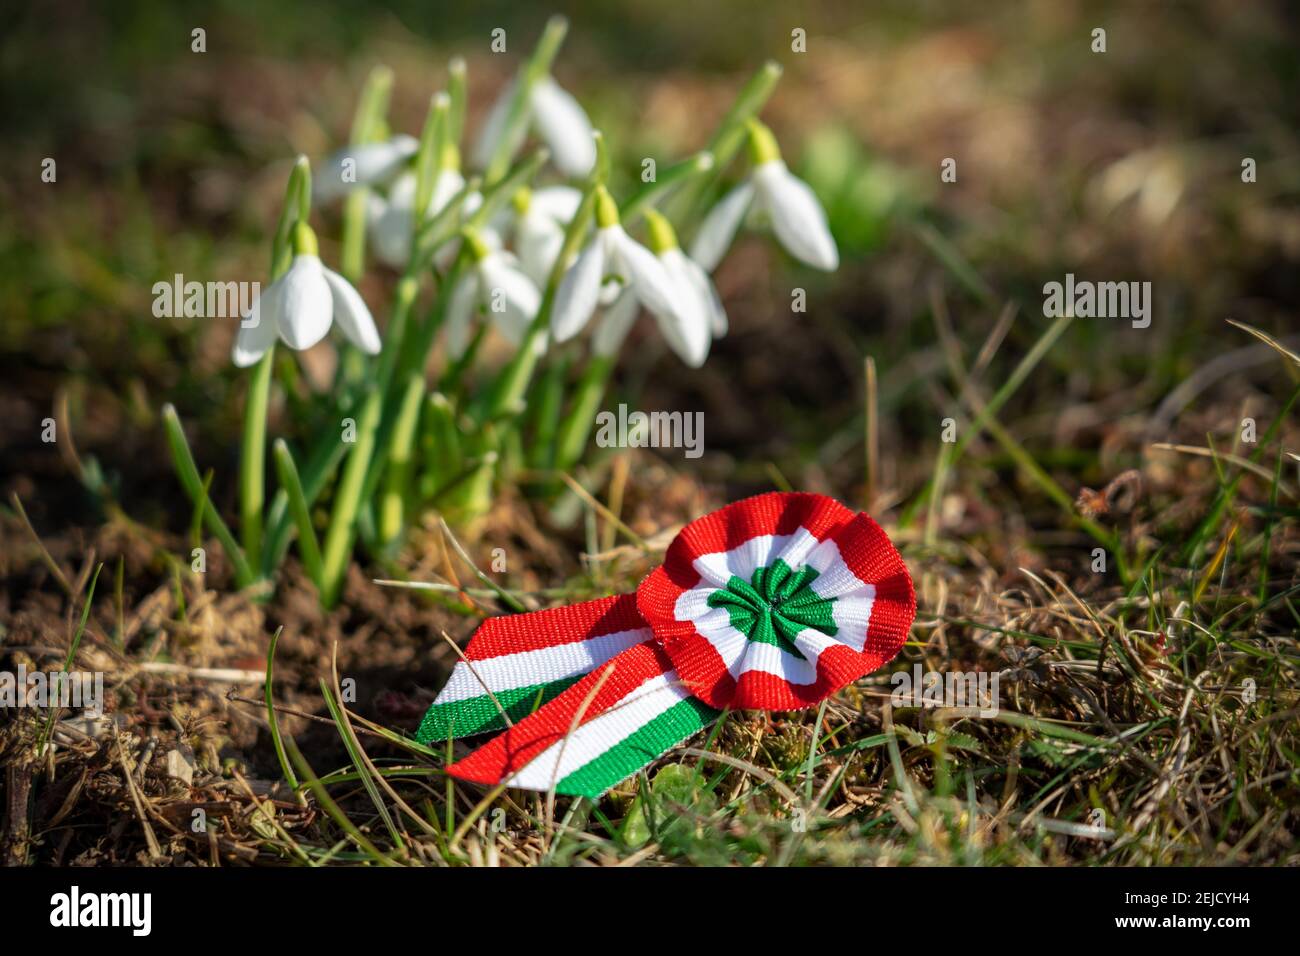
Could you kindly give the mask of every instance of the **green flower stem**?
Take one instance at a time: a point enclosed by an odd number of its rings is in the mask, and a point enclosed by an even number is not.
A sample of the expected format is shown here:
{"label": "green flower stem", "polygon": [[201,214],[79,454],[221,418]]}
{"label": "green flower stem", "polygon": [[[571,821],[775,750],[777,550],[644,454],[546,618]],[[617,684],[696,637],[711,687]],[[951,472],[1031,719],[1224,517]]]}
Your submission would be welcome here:
{"label": "green flower stem", "polygon": [[250,378],[244,422],[240,463],[240,525],[244,551],[251,565],[260,566],[264,501],[266,422],[275,351],[272,345],[255,366]]}
{"label": "green flower stem", "polygon": [[310,166],[306,156],[299,156],[288,180],[280,214],[272,241],[272,256],[270,273],[272,280],[279,278],[288,270],[293,258],[293,231],[299,221],[307,221],[310,215],[312,186]]}
{"label": "green flower stem", "polygon": [[467,80],[465,59],[458,56],[448,62],[448,78],[447,89],[450,100],[449,125],[448,129],[449,141],[453,144],[458,144],[463,134],[467,97]]}
{"label": "green flower stem", "polygon": [[510,170],[506,177],[487,188],[481,205],[465,223],[465,229],[482,230],[505,204],[512,200],[519,188],[532,182],[535,177],[549,158],[549,151],[542,147],[538,147],[527,154]]}
{"label": "green flower stem", "polygon": [[709,145],[719,162],[719,167],[729,163],[743,144],[748,121],[759,113],[774,90],[783,73],[783,67],[775,61],[769,59],[756,73],[741,91],[721,123]]}
{"label": "green flower stem", "polygon": [[458,402],[463,398],[464,378],[477,359],[478,354],[490,328],[489,324],[484,322],[478,324],[468,345],[462,355],[452,361],[444,370],[439,382],[439,388],[454,400]]}
{"label": "green flower stem", "polygon": [[344,201],[340,246],[340,272],[350,283],[357,284],[364,272],[367,202],[368,189],[361,187],[350,192]]}
{"label": "green flower stem", "polygon": [[[417,183],[415,202],[414,228],[417,234],[425,218],[433,193],[437,176],[450,143],[449,118],[451,107],[451,97],[445,92],[439,92],[431,98],[420,140],[420,145],[415,160]],[[416,249],[413,241],[411,256],[415,257]]]}
{"label": "green flower stem", "polygon": [[554,466],[556,448],[556,438],[559,429],[566,383],[567,363],[562,357],[549,365],[534,389],[537,394],[533,404],[532,425],[532,437],[527,458],[530,467],[547,471]]}
{"label": "green flower stem", "polygon": [[492,421],[517,411],[528,388],[538,360],[536,346],[548,327],[557,291],[567,265],[576,254],[590,223],[601,183],[594,178],[588,185],[578,209],[566,230],[564,243],[549,277],[538,312],[520,346],[494,382],[487,401],[478,417],[479,421]]}
{"label": "green flower stem", "polygon": [[529,102],[533,89],[538,82],[549,74],[552,64],[565,37],[568,27],[567,19],[561,16],[553,16],[548,21],[533,53],[520,72],[503,127],[502,134],[487,165],[484,175],[485,182],[490,185],[500,179],[508,167],[513,153],[523,138],[529,118]]}
{"label": "green flower stem", "polygon": [[286,495],[288,506],[298,530],[299,553],[308,574],[319,590],[322,583],[322,560],[319,544],[311,521],[310,508],[304,493],[296,466],[286,442],[282,438],[276,440],[273,446],[273,454],[279,482]]}
{"label": "green flower stem", "polygon": [[[403,315],[401,335],[389,334],[385,347],[388,356],[381,360],[380,379],[381,393],[386,396],[377,445],[379,452],[372,460],[364,482],[362,500],[369,503],[377,490],[382,470],[389,457],[393,434],[393,424],[402,395],[393,389],[392,381],[394,364],[398,381],[405,381],[412,375],[423,375],[438,332],[444,321],[450,294],[472,258],[468,243],[462,243],[460,252],[442,279],[434,304],[424,322],[414,329],[406,328],[408,318]],[[532,179],[548,156],[545,150],[536,150],[519,163],[504,180],[487,192],[480,207],[465,225],[463,232],[471,233],[481,228],[521,184]],[[414,297],[418,289],[415,269],[422,252],[413,256],[404,279],[411,282],[398,294]],[[458,209],[469,189],[461,190],[460,199],[451,204],[429,224],[439,229],[453,206]],[[416,239],[416,246],[422,248],[425,231],[421,230]],[[437,242],[429,240],[427,254],[431,257]]]}
{"label": "green flower stem", "polygon": [[[393,82],[393,73],[387,66],[377,66],[369,74],[355,112],[350,135],[350,145],[357,145],[373,141],[381,131],[387,110]],[[345,200],[341,239],[340,274],[356,285],[364,271],[366,210],[368,189],[356,188]]]}
{"label": "green flower stem", "polygon": [[385,334],[375,375],[381,391],[388,392],[397,362],[407,335],[410,316],[419,292],[419,281],[407,274],[399,280],[395,290],[392,312]]}
{"label": "green flower stem", "polygon": [[[460,252],[444,276],[430,312],[419,326],[407,329],[397,352],[395,376],[397,381],[405,382],[414,376],[423,377],[437,331],[443,323],[450,298],[450,292],[466,267],[469,256],[463,245]],[[380,380],[378,392],[382,397],[382,408],[375,445],[379,453],[371,456],[360,489],[360,500],[369,504],[373,500],[390,454],[395,432],[394,424],[398,417],[404,392],[395,389],[390,378]]]}
{"label": "green flower stem", "polygon": [[385,487],[379,510],[379,542],[385,545],[397,539],[403,530],[405,505],[409,495],[414,443],[424,389],[423,376],[414,375],[409,378],[403,394],[394,428],[385,471]]}
{"label": "green flower stem", "polygon": [[465,184],[434,217],[428,220],[417,230],[413,243],[413,252],[404,275],[418,280],[431,266],[435,255],[442,245],[456,236],[460,228],[460,212],[467,198],[479,189],[481,183],[477,177],[471,177]]}
{"label": "green flower stem", "polygon": [[768,60],[755,74],[742,89],[719,125],[707,148],[716,161],[710,174],[697,179],[674,197],[674,220],[682,224],[697,214],[703,198],[709,194],[721,174],[745,144],[748,137],[747,122],[759,113],[774,90],[784,71],[779,63]]}
{"label": "green flower stem", "polygon": [[372,387],[366,395],[356,422],[356,440],[345,462],[344,470],[335,493],[334,505],[324,544],[321,594],[322,604],[328,608],[334,606],[339,597],[356,529],[356,522],[365,477],[375,447],[375,433],[382,404],[382,396],[377,388]]}
{"label": "green flower stem", "polygon": [[453,407],[444,394],[435,391],[426,398],[422,422],[421,453],[423,472],[421,483],[421,497],[428,502],[464,468],[464,459]]}
{"label": "green flower stem", "polygon": [[575,391],[570,411],[561,423],[556,444],[554,468],[559,471],[568,472],[579,462],[585,450],[597,412],[605,394],[616,360],[614,355],[591,354]]}
{"label": "green flower stem", "polygon": [[[265,504],[265,462],[266,422],[276,349],[272,345],[251,372],[243,426],[240,465],[240,526],[246,560],[253,566],[262,567],[263,512]],[[290,175],[272,243],[270,279],[273,283],[288,271],[295,253],[295,237],[305,229],[311,207],[311,173],[308,161],[300,155]]]}
{"label": "green flower stem", "polygon": [[682,185],[692,177],[707,173],[715,168],[715,159],[711,152],[704,150],[673,165],[658,175],[655,181],[646,184],[624,204],[620,211],[621,219],[625,225],[630,225],[665,192],[675,186]]}
{"label": "green flower stem", "polygon": [[[400,345],[401,358],[397,367],[398,380],[404,380],[411,373],[423,371],[427,364],[438,332],[443,323],[451,291],[469,263],[468,253],[463,243],[461,251],[443,276],[434,305],[422,325],[408,331],[407,340]],[[535,150],[518,163],[506,178],[485,193],[482,204],[464,225],[466,230],[480,230],[520,186],[533,178],[549,156],[545,150]],[[421,236],[417,238],[417,246],[429,245],[427,255],[431,259],[436,245],[430,241],[423,241],[423,230]],[[443,219],[447,209],[432,222],[437,223]],[[453,228],[447,235],[453,235],[458,231]]]}
{"label": "green flower stem", "polygon": [[254,574],[242,550],[215,508],[205,494],[204,487],[174,406],[169,403],[163,407],[163,425],[176,472],[183,488],[193,503],[204,501],[204,522],[213,535],[218,539],[228,558],[233,564],[237,584],[242,588],[254,582]]}

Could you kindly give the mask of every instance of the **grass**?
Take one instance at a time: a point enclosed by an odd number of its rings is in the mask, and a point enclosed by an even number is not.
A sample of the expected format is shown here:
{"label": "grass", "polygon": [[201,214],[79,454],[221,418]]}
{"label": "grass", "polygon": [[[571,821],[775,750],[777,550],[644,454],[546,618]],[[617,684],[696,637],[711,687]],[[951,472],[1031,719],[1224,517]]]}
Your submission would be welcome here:
{"label": "grass", "polygon": [[[1001,709],[992,719],[964,708],[895,707],[886,673],[868,677],[810,711],[785,714],[729,713],[710,731],[596,802],[461,785],[442,774],[445,756],[367,719],[345,704],[336,662],[319,693],[346,758],[337,770],[320,776],[280,724],[302,718],[278,712],[271,676],[276,639],[268,651],[264,714],[282,773],[241,794],[224,792],[231,807],[222,855],[227,861],[425,865],[622,863],[759,864],[1155,865],[1293,863],[1300,740],[1296,690],[1300,591],[1274,559],[1296,549],[1296,502],[1280,495],[1280,468],[1268,483],[1246,462],[1221,460],[1181,494],[1202,501],[1198,510],[1150,505],[1141,525],[1186,527],[1211,549],[1164,547],[1146,555],[1137,524],[1096,519],[1139,558],[1127,581],[1118,571],[1086,576],[1047,565],[1010,574],[1008,587],[972,570],[944,530],[921,540],[896,527],[918,579],[922,611],[908,645],[890,670],[987,671],[1000,675]],[[608,503],[583,494],[599,539],[636,538],[636,546],[590,555],[587,575],[615,590],[632,588],[656,554]],[[150,818],[175,819],[229,777],[209,773],[194,795],[178,796],[146,772],[139,789]],[[472,564],[466,548],[448,534],[451,557],[490,587],[476,591],[477,613],[509,611],[483,602],[537,602],[535,595],[505,590]],[[179,830],[159,833],[160,855],[204,855],[206,839]],[[96,750],[72,747],[52,756],[55,781],[94,763]],[[6,752],[26,750],[41,727],[21,720],[5,729]],[[1267,427],[1253,458],[1276,457],[1278,427]],[[585,597],[580,578],[547,600]],[[133,682],[127,673],[114,672],[120,689]],[[952,476],[971,481],[970,469],[957,467]],[[1062,513],[1062,530],[1081,526]],[[193,576],[182,587],[201,596]]]}
{"label": "grass", "polygon": [[[31,228],[0,222],[3,274],[27,291],[0,320],[22,359],[5,365],[5,510],[0,516],[0,667],[104,670],[110,719],[89,726],[71,714],[6,711],[0,724],[4,803],[0,858],[11,864],[385,865],[1295,865],[1300,817],[1300,615],[1297,390],[1285,200],[1297,194],[1289,90],[1272,70],[1268,22],[1239,15],[1213,29],[1143,10],[1111,11],[1111,37],[1160,35],[1170,42],[1117,64],[1074,52],[1071,17],[939,21],[888,8],[882,29],[852,31],[788,67],[768,112],[808,150],[802,161],[844,232],[845,270],[826,284],[746,240],[720,282],[734,325],[701,372],[685,375],[644,336],[608,398],[707,411],[709,454],[693,466],[645,452],[603,451],[561,475],[539,454],[521,479],[568,492],[552,509],[504,489],[471,527],[430,512],[405,546],[361,563],[343,536],[291,556],[274,595],[241,593],[296,530],[304,541],[367,480],[368,430],[345,458],[289,453],[310,417],[314,370],[304,366],[270,414],[276,466],[298,477],[255,549],[244,552],[226,522],[238,513],[231,468],[242,388],[223,366],[228,343],[215,328],[148,321],[147,288],[158,274],[264,268],[257,213],[284,181],[282,164],[261,183],[251,171],[337,140],[368,59],[295,61],[302,73],[253,64],[254,78],[285,91],[275,128],[306,130],[307,142],[265,144],[266,120],[225,108],[221,82],[196,80],[194,135],[130,136],[124,167],[92,166],[60,190],[12,197]],[[466,745],[420,746],[409,734],[481,618],[634,589],[682,523],[728,500],[774,487],[816,490],[868,506],[899,545],[918,585],[919,616],[900,658],[808,712],[731,713],[597,802],[457,783],[442,770]],[[644,143],[652,125],[690,154],[699,113],[729,102],[735,78],[681,70],[636,103],[597,102],[616,142]],[[1071,270],[1103,278],[1155,277],[1160,313],[1142,334],[1090,319],[1040,321],[1040,284]],[[998,674],[999,713],[893,705],[891,675],[914,668]],[[427,105],[428,42],[387,38],[395,112],[416,129]],[[631,49],[575,26],[562,75],[620,76]],[[1155,156],[1136,188],[1179,197],[1167,220],[1147,221],[1153,203],[1112,199],[1113,168]],[[960,189],[927,188],[938,155],[960,157]],[[140,91],[142,115],[178,119],[162,92]],[[57,388],[58,447],[34,441]],[[808,291],[806,316],[772,309],[796,284]],[[1243,150],[1262,158],[1255,191],[1235,176]],[[172,181],[202,155],[205,192]],[[926,83],[962,70],[963,102]],[[167,452],[183,462],[193,506],[174,487]],[[339,598],[331,612],[315,607],[319,581]],[[207,547],[208,572],[190,570],[194,545]],[[483,56],[467,66],[476,83],[495,67]],[[113,565],[113,589],[92,584],[102,565]],[[189,783],[168,772],[178,759],[193,764]],[[957,442],[941,441],[942,419],[955,419]],[[624,177],[644,149],[614,159]],[[1254,443],[1241,440],[1244,417],[1259,423]],[[344,245],[354,257],[364,236],[353,226]],[[235,55],[214,41],[208,65]],[[390,352],[384,376],[409,373]],[[457,463],[472,483],[479,461]]]}

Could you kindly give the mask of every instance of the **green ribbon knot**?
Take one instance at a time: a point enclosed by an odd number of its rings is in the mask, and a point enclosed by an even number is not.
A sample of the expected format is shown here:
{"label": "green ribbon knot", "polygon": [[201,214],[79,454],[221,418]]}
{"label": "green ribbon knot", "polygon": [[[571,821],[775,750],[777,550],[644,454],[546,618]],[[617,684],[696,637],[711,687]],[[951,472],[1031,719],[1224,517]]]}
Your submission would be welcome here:
{"label": "green ribbon knot", "polygon": [[807,660],[793,640],[802,631],[810,628],[832,637],[837,633],[832,613],[833,600],[821,597],[810,586],[819,574],[814,568],[805,567],[796,572],[781,559],[771,565],[757,568],[749,582],[733,574],[724,588],[713,592],[707,600],[708,607],[725,609],[729,614],[732,626],[750,641],[773,645],[801,660]]}

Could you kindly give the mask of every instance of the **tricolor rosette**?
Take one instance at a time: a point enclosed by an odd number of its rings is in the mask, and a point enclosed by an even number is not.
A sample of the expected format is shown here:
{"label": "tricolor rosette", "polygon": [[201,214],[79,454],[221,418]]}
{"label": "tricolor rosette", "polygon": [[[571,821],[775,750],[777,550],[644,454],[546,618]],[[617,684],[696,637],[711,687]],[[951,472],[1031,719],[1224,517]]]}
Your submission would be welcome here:
{"label": "tricolor rosette", "polygon": [[912,581],[899,554],[875,521],[821,495],[776,493],[737,502],[688,524],[671,543],[664,561],[638,588],[638,607],[694,695],[716,708],[785,710],[811,706],[894,657],[902,646],[916,611]]}
{"label": "tricolor rosette", "polygon": [[637,593],[485,621],[424,720],[417,738],[425,744],[505,728],[503,732],[447,769],[457,779],[596,798],[713,721],[723,708],[785,710],[812,706],[891,659],[902,646],[916,610],[911,578],[897,550],[874,521],[818,494],[767,494],[736,503],[688,524],[669,547],[664,564],[642,582]]}

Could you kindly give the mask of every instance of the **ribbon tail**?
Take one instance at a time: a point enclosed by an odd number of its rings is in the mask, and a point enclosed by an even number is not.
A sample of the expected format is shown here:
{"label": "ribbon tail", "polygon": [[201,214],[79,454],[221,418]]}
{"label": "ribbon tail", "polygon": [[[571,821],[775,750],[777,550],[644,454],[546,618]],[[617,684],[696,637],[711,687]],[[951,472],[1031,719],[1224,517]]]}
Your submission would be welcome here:
{"label": "ribbon tail", "polygon": [[597,799],[604,793],[712,722],[721,713],[694,697],[680,681],[666,653],[652,638],[625,650],[574,684],[540,709],[446,769],[458,779],[488,785],[504,783],[521,788]]}
{"label": "ribbon tail", "polygon": [[635,594],[614,596],[553,609],[488,619],[480,626],[446,684],[422,720],[416,739],[425,744],[497,731],[523,719],[621,652],[652,638],[652,632],[637,609]]}

